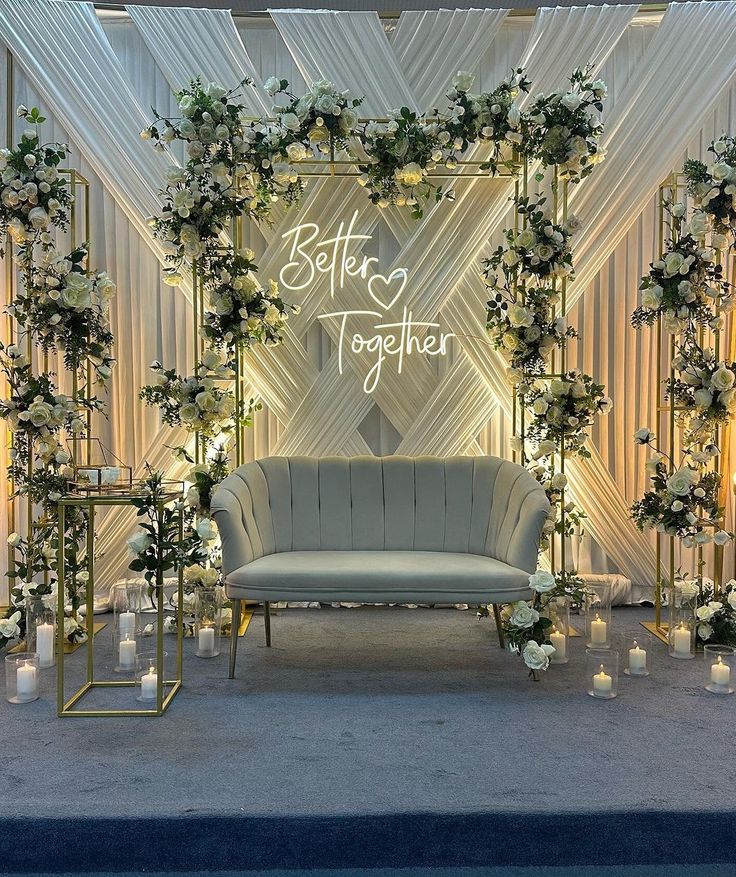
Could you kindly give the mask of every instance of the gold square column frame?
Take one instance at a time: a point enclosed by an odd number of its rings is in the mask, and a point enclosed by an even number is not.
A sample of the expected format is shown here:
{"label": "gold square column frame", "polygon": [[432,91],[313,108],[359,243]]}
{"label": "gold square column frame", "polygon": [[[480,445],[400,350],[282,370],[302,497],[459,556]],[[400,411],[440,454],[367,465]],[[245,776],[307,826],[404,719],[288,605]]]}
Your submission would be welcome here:
{"label": "gold square column frame", "polygon": [[[177,578],[176,630],[176,671],[173,678],[164,679],[164,600],[163,573],[158,570],[155,583],[156,607],[155,632],[158,672],[156,706],[149,709],[121,708],[80,708],[79,704],[90,692],[100,688],[121,688],[129,690],[136,686],[135,679],[117,680],[100,680],[95,678],[94,639],[88,635],[87,643],[86,682],[67,699],[65,692],[65,674],[64,629],[62,624],[58,625],[57,715],[61,717],[73,716],[92,717],[117,716],[160,716],[166,711],[182,686],[183,632],[183,567],[179,568]],[[59,503],[58,528],[59,532],[58,579],[59,618],[63,619],[66,571],[64,534],[67,510],[71,508],[85,509],[89,515],[86,547],[89,577],[86,584],[86,610],[88,619],[94,616],[94,528],[95,512],[98,507],[130,506],[144,495],[142,489],[133,489],[83,493],[65,496]],[[166,505],[181,498],[181,485],[172,485],[157,505],[159,520]],[[183,542],[183,518],[179,520],[179,540]]]}

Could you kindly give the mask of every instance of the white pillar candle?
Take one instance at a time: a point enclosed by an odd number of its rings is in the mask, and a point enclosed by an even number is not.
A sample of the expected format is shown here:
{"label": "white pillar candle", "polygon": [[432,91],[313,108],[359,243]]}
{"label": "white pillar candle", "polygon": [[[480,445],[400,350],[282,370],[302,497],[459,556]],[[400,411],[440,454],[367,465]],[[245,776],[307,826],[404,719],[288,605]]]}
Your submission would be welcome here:
{"label": "white pillar candle", "polygon": [[127,638],[119,642],[119,668],[125,670],[131,670],[135,667],[136,649],[136,641]]}
{"label": "white pillar candle", "polygon": [[643,674],[646,670],[647,655],[646,651],[639,646],[636,640],[634,640],[633,648],[629,649],[629,670],[630,674],[634,675]]}
{"label": "white pillar candle", "polygon": [[723,662],[720,655],[711,666],[710,679],[712,684],[717,686],[728,687],[730,680],[730,669],[729,665]]}
{"label": "white pillar candle", "polygon": [[36,698],[38,694],[38,684],[36,668],[31,663],[27,662],[18,666],[16,676],[16,686],[17,696],[19,700],[31,700]]}
{"label": "white pillar candle", "polygon": [[158,676],[154,667],[151,666],[148,673],[143,675],[141,678],[141,700],[155,700],[157,696]]}
{"label": "white pillar candle", "polygon": [[131,611],[125,611],[119,614],[119,630],[121,638],[125,638],[127,635],[131,635],[135,633],[135,612]]}
{"label": "white pillar candle", "polygon": [[601,664],[599,673],[593,675],[593,688],[595,694],[601,696],[610,694],[612,689],[612,677],[608,674],[605,673],[604,666]]}
{"label": "white pillar candle", "polygon": [[550,641],[555,650],[550,659],[552,663],[556,663],[563,662],[566,657],[566,638],[564,633],[558,631],[555,627],[550,634]]}
{"label": "white pillar candle", "polygon": [[215,643],[215,631],[213,627],[203,627],[199,629],[198,640],[198,649],[201,654],[213,654]]}
{"label": "white pillar candle", "polygon": [[673,631],[673,650],[676,655],[689,655],[691,652],[691,631],[682,624]]}
{"label": "white pillar candle", "polygon": [[53,666],[54,662],[54,625],[50,623],[43,623],[36,626],[36,650],[39,660],[39,667],[46,668]]}
{"label": "white pillar candle", "polygon": [[607,623],[599,618],[601,617],[597,614],[595,619],[591,623],[591,643],[594,645],[598,645],[605,644],[607,640]]}

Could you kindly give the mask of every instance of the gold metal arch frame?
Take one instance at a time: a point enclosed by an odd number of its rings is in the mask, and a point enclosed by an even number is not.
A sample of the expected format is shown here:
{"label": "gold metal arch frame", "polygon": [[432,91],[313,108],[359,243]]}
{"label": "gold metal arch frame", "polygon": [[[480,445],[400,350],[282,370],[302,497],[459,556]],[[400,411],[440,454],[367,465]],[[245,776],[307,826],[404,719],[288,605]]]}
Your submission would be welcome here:
{"label": "gold metal arch frame", "polygon": [[[673,363],[676,353],[676,336],[672,333],[666,339],[661,316],[656,325],[656,354],[655,373],[657,401],[656,408],[656,435],[665,438],[665,451],[674,461],[681,450],[677,419],[677,413],[688,409],[674,404],[674,400],[665,398],[665,383],[674,381],[675,373]],[[664,642],[668,642],[668,624],[663,620],[664,598],[665,590],[673,584],[677,572],[675,564],[675,536],[655,532],[655,621],[642,622],[642,626]],[[665,207],[667,203],[680,201],[688,206],[687,177],[684,173],[673,171],[659,186],[657,200],[658,252],[663,253],[668,236],[668,226]],[[699,545],[695,553],[697,578],[700,584],[710,562],[715,596],[719,594],[723,578],[723,546],[713,545],[711,555],[707,560],[703,547]],[[707,342],[712,344],[716,360],[720,357],[722,345],[722,328],[709,329],[701,328],[698,333],[701,346]],[[722,450],[712,465],[723,481],[726,462],[722,445],[729,435],[728,427],[716,429],[715,442]],[[723,485],[721,496],[728,490],[728,485]]]}

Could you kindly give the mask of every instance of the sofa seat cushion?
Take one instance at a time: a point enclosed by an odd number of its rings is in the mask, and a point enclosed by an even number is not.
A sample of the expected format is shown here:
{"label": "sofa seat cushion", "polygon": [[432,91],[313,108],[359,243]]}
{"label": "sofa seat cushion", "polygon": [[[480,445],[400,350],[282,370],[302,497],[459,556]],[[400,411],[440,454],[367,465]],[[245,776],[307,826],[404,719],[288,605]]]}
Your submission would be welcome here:
{"label": "sofa seat cushion", "polygon": [[507,602],[530,598],[529,573],[487,556],[459,553],[423,551],[340,551],[317,550],[281,552],[263,556],[230,572],[226,578],[228,597],[274,601],[283,600],[315,600],[323,602],[420,603],[476,603]]}

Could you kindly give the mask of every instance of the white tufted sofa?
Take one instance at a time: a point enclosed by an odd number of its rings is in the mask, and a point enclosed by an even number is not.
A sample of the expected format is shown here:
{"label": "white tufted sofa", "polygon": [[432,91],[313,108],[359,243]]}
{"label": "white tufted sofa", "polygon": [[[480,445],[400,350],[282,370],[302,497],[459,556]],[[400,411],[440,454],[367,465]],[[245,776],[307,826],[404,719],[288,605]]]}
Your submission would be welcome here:
{"label": "white tufted sofa", "polygon": [[277,600],[385,603],[449,603],[498,604],[531,597],[527,578],[535,569],[541,531],[550,508],[543,489],[523,467],[494,457],[452,457],[448,458],[391,456],[387,457],[271,457],[239,467],[221,483],[212,498],[212,511],[222,539],[223,572],[233,611],[230,677],[234,672],[241,599],[265,602],[267,644],[270,644],[269,602]]}

